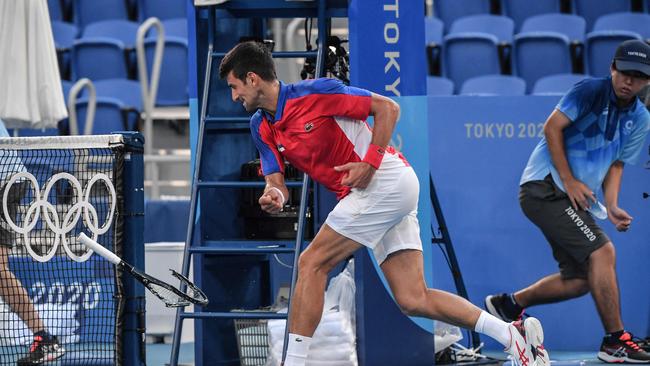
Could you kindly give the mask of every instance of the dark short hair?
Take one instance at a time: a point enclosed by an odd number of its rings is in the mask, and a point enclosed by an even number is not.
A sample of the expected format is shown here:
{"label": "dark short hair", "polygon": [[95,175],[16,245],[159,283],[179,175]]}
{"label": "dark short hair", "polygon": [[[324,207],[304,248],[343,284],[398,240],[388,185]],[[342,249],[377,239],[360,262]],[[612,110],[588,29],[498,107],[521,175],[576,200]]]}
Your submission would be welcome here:
{"label": "dark short hair", "polygon": [[219,69],[219,78],[224,79],[232,71],[235,77],[245,82],[245,79],[248,72],[253,72],[261,77],[264,81],[272,81],[277,79],[274,63],[270,51],[267,46],[262,43],[254,41],[249,41],[240,43],[230,50],[225,56],[221,62]]}

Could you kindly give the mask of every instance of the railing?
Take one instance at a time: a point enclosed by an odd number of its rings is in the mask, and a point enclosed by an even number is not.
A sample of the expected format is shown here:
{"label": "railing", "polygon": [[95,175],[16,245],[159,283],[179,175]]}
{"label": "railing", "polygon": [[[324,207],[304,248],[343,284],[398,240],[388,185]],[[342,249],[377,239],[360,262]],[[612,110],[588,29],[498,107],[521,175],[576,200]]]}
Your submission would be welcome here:
{"label": "railing", "polygon": [[88,89],[88,105],[85,122],[84,133],[86,135],[92,134],[94,123],[94,119],[96,108],[96,92],[92,81],[86,78],[82,78],[75,83],[71,88],[68,94],[68,101],[67,105],[69,116],[69,123],[70,135],[79,135],[79,128],[76,107],[77,97],[81,90],[85,87]]}
{"label": "railing", "polygon": [[[165,150],[154,150],[153,121],[157,119],[180,119],[189,120],[189,107],[166,107],[162,108],[154,106],[160,78],[160,72],[164,51],[165,32],[162,23],[156,18],[148,18],[139,28],[137,34],[136,47],[139,77],[141,85],[143,108],[142,118],[144,122],[144,134],[145,138],[144,155],[146,174],[145,186],[150,188],[150,198],[160,198],[160,186],[175,187],[189,187],[189,180],[178,180],[160,181],[160,173],[159,164],[179,162],[190,162],[190,153],[170,154]],[[144,43],[145,36],[151,27],[156,27],[156,43],[151,73],[151,80],[149,80]]]}

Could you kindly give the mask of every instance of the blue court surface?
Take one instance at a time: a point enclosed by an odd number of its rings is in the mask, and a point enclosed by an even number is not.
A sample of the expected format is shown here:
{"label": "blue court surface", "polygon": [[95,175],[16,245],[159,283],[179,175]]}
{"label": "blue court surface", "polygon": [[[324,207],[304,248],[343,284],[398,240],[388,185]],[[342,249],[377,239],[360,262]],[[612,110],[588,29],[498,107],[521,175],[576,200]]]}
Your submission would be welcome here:
{"label": "blue court surface", "polygon": [[[554,352],[550,351],[551,360],[552,366],[566,366],[601,365],[605,364],[596,358],[597,350],[589,352],[569,351],[558,351]],[[169,356],[171,352],[171,346],[168,344],[147,344],[147,366],[163,366],[169,363]],[[179,361],[179,366],[184,365],[194,365],[194,360],[193,343],[185,343],[181,345]],[[493,358],[502,360],[506,358],[506,353],[495,351],[485,351],[485,355]],[[511,361],[505,361],[503,366],[513,366]]]}
{"label": "blue court surface", "polygon": [[[552,366],[577,366],[598,364],[602,366],[606,364],[597,359],[597,350],[588,352],[582,351],[555,351],[549,350]],[[499,359],[505,359],[505,353],[496,351],[487,351],[483,353],[487,356]],[[513,365],[512,361],[508,361],[503,364],[509,366]]]}

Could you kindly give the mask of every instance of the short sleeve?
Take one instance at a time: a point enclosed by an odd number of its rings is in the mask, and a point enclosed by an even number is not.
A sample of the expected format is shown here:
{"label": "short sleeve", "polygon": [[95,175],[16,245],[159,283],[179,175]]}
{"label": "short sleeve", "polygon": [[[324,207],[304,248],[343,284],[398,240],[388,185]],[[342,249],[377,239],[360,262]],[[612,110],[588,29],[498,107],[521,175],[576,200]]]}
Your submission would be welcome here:
{"label": "short sleeve", "polygon": [[321,98],[326,99],[328,108],[325,111],[328,115],[346,117],[358,120],[366,120],[370,114],[370,110],[372,98],[371,93],[367,90],[355,87],[347,86],[339,80],[330,78],[316,79],[312,85],[314,93],[321,94]]}
{"label": "short sleeve", "polygon": [[638,120],[629,137],[620,151],[619,160],[627,164],[635,164],[638,160],[650,128],[650,116],[644,107],[642,117]]}
{"label": "short sleeve", "polygon": [[284,170],[283,158],[276,147],[269,127],[265,124],[261,113],[257,112],[251,119],[250,126],[252,138],[260,155],[260,158],[262,170],[264,176],[279,172],[283,174]]}
{"label": "short sleeve", "polygon": [[595,100],[598,96],[597,90],[593,85],[593,81],[589,80],[582,80],[574,85],[561,99],[555,108],[565,115],[573,122],[585,116],[589,111]]}

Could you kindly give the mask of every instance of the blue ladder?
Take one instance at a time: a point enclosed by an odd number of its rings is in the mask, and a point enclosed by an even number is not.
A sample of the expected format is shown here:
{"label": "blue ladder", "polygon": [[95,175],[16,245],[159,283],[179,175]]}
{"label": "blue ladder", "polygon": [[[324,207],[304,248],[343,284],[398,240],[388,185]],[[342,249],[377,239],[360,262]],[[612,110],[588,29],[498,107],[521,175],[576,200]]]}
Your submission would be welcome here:
{"label": "blue ladder", "polygon": [[[265,187],[265,182],[219,181],[205,181],[201,179],[201,166],[205,133],[209,130],[228,131],[239,131],[248,130],[249,117],[230,117],[207,115],[208,98],[210,94],[212,62],[223,57],[225,53],[214,51],[216,10],[226,10],[232,17],[243,18],[259,18],[272,17],[276,18],[313,17],[318,18],[318,51],[292,52],[272,52],[273,58],[297,58],[316,57],[316,77],[322,76],[324,71],[324,57],[325,43],[327,31],[327,19],[333,16],[347,16],[347,2],[328,8],[327,0],[319,0],[315,2],[289,2],[281,0],[233,0],[223,4],[210,6],[208,21],[208,48],[200,117],[200,122],[194,169],[189,220],[181,273],[189,277],[190,263],[192,255],[257,255],[294,253],[289,296],[289,311],[291,307],[291,298],[297,278],[297,264],[304,241],[304,231],[308,197],[309,178],[305,173],[301,182],[286,181],[287,188],[302,187],[298,217],[297,234],[295,242],[276,240],[269,241],[249,240],[200,240],[200,244],[194,242],[199,193],[205,189],[230,188],[246,189]],[[179,308],[176,315],[170,362],[170,366],[177,366],[178,362],[183,320],[188,319],[286,319],[288,315],[267,311],[247,311],[227,312],[199,311],[187,312]],[[285,331],[285,347],[282,352],[285,357],[288,332],[288,326]],[[196,285],[203,287],[200,278]]]}

